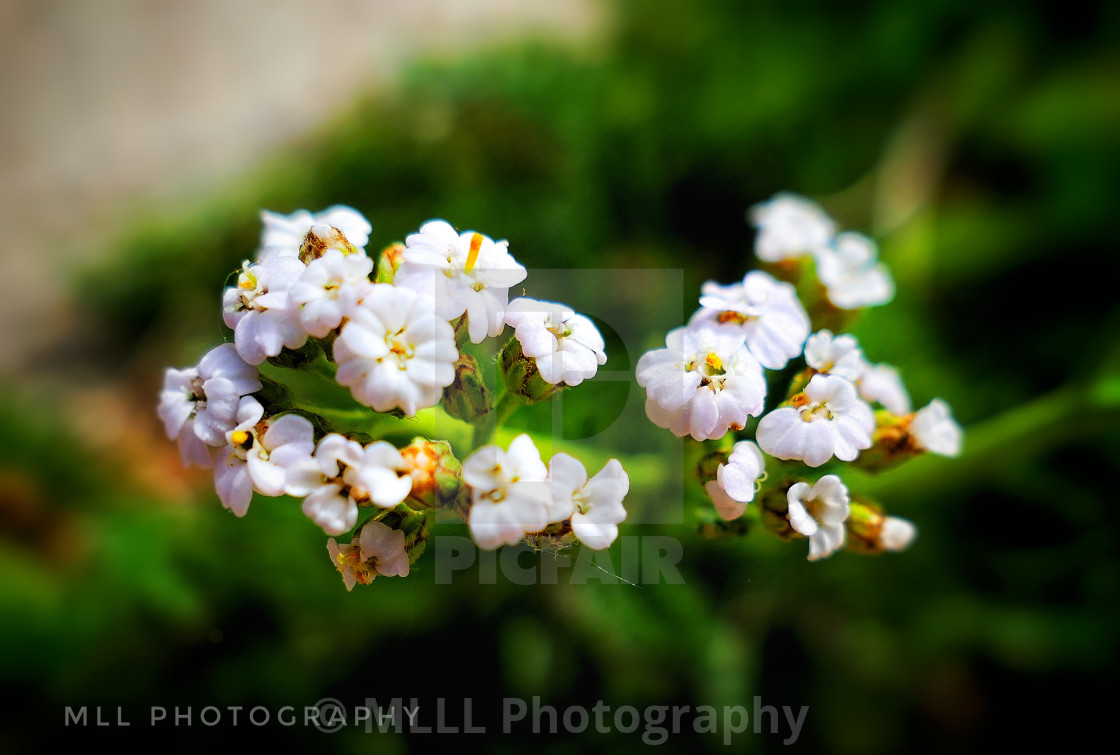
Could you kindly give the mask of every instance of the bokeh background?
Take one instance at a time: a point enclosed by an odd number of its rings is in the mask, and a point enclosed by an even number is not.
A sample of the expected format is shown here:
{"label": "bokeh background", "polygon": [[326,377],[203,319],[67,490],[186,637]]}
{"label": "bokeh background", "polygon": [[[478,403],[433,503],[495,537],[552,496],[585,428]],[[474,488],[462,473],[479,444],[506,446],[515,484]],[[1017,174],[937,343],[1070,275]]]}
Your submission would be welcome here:
{"label": "bokeh background", "polygon": [[[139,721],[149,705],[310,705],[325,695],[358,705],[367,697],[472,698],[481,720],[506,696],[539,696],[552,705],[747,704],[811,706],[797,747],[812,752],[983,751],[1055,734],[1072,741],[1111,715],[1120,603],[1116,470],[1120,459],[1120,366],[1116,202],[1120,194],[1120,6],[964,2],[695,2],[449,3],[8,3],[0,6],[3,263],[0,451],[0,751],[119,737],[121,730],[63,729],[64,705],[124,706]],[[480,585],[474,572],[437,586],[430,552],[406,578],[347,593],[327,561],[322,538],[290,500],[258,500],[243,521],[221,510],[206,472],[184,470],[153,414],[164,365],[189,365],[222,337],[216,303],[226,275],[256,248],[259,211],[353,205],[373,222],[373,251],[437,216],[506,239],[528,268],[678,270],[683,284],[632,300],[683,314],[705,279],[736,280],[748,266],[752,236],[743,211],[781,189],[817,197],[844,226],[874,234],[899,286],[894,304],[866,313],[854,327],[871,359],[898,364],[918,405],[941,395],[967,429],[963,457],[921,460],[888,475],[851,483],[920,525],[920,539],[908,554],[874,559],[843,553],[819,564],[760,529],[742,538],[700,539],[690,523],[623,530],[681,538],[685,585]],[[304,727],[206,730],[129,730],[173,752],[210,735],[321,751],[406,751],[426,743],[348,730],[329,736]],[[638,746],[637,735],[540,741],[523,728],[489,746],[499,750],[617,750]],[[719,738],[679,736],[666,749],[722,749]],[[759,752],[782,750],[781,738],[743,734],[737,743]],[[637,422],[612,429],[619,438],[650,433]],[[572,405],[574,418],[594,416],[594,404]],[[651,328],[641,346],[655,347],[664,333]]]}

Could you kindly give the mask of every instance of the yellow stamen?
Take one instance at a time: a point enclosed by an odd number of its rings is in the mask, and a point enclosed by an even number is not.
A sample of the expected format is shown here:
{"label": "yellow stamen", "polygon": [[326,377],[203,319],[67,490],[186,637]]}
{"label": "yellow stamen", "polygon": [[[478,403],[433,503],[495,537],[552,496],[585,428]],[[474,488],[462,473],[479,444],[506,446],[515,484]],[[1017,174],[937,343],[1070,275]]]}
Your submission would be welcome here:
{"label": "yellow stamen", "polygon": [[723,370],[722,362],[719,356],[715,353],[709,353],[705,360],[707,365],[716,370]]}
{"label": "yellow stamen", "polygon": [[478,233],[474,233],[471,238],[470,245],[465,270],[468,273],[473,271],[478,258],[483,240],[482,234]]}
{"label": "yellow stamen", "polygon": [[243,445],[249,438],[249,432],[242,430],[232,432],[231,438],[233,445]]}

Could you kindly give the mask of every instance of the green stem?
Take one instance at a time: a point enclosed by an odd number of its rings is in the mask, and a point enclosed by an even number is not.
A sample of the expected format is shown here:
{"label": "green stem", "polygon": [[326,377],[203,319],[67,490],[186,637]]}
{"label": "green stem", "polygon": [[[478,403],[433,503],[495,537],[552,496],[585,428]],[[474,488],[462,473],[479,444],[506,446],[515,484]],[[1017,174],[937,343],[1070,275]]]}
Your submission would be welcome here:
{"label": "green stem", "polygon": [[515,394],[502,390],[492,409],[480,418],[474,427],[474,432],[471,439],[472,451],[485,444],[492,442],[498,430],[518,407],[522,405],[521,399]]}

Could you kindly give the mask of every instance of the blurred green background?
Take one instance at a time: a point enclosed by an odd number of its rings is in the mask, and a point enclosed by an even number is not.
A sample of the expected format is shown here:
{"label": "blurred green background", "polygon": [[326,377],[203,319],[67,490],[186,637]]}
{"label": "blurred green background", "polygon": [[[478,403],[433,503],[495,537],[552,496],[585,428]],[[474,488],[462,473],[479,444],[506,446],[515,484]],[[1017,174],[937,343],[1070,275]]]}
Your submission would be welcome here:
{"label": "blurred green background", "polygon": [[[26,752],[45,737],[65,743],[120,736],[120,730],[63,729],[63,705],[120,705],[142,720],[149,705],[311,705],[326,695],[355,706],[367,697],[474,698],[477,719],[492,724],[503,696],[540,697],[551,705],[752,704],[810,706],[797,747],[810,752],[980,751],[1052,733],[1073,738],[1110,713],[1120,619],[1119,519],[1112,479],[1120,461],[1120,354],[1115,204],[1120,194],[1120,7],[963,2],[867,3],[611,2],[601,42],[576,49],[546,40],[511,42],[452,61],[411,64],[398,80],[201,201],[136,216],[134,229],[72,275],[70,328],[4,380],[0,409],[0,687],[5,700],[0,750]],[[904,555],[870,558],[844,553],[810,565],[804,541],[787,546],[760,529],[741,539],[701,540],[689,526],[623,526],[623,532],[682,538],[684,584],[480,585],[474,569],[435,585],[431,548],[406,580],[386,579],[348,594],[327,560],[323,538],[289,499],[257,499],[243,521],[220,508],[207,473],[183,470],[153,413],[164,365],[186,366],[222,338],[217,301],[226,275],[256,248],[261,207],[284,211],[348,203],[371,219],[373,252],[435,216],[509,240],[514,255],[531,268],[661,268],[684,271],[681,300],[648,304],[687,313],[703,280],[737,280],[747,268],[753,235],[743,211],[781,189],[817,197],[844,226],[876,235],[899,287],[894,304],[866,313],[854,328],[870,358],[898,365],[917,405],[943,396],[966,427],[965,454],[957,460],[924,459],[882,478],[849,481],[920,526],[917,544]],[[273,726],[219,732],[246,743],[339,751],[406,750],[426,742]],[[539,741],[521,726],[494,750],[616,750],[639,745],[637,735]],[[196,724],[190,730],[132,728],[128,733],[175,752],[217,732]],[[722,749],[720,738],[680,735],[666,749]],[[761,752],[782,750],[781,737],[745,734],[736,743]],[[651,425],[614,427],[619,436],[649,434]],[[665,330],[649,329],[642,347],[658,346]],[[465,528],[445,524],[437,533],[465,536]]]}

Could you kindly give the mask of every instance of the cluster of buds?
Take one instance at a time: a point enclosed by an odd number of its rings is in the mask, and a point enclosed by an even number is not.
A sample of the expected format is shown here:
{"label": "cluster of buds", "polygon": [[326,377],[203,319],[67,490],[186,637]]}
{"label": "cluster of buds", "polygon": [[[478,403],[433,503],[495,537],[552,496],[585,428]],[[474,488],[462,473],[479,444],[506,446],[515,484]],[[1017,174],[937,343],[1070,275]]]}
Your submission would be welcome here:
{"label": "cluster of buds", "polygon": [[[425,546],[436,511],[459,514],[482,549],[549,539],[565,544],[577,539],[592,548],[606,548],[616,537],[630,480],[616,459],[590,479],[580,461],[559,453],[546,466],[531,436],[518,436],[504,452],[489,441],[517,407],[546,400],[593,377],[606,360],[604,340],[591,321],[560,304],[507,296],[510,288],[525,281],[528,271],[509,254],[508,244],[436,219],[373,259],[365,253],[372,227],[356,210],[338,205],[321,213],[263,214],[264,232],[255,260],[246,260],[222,298],[222,317],[233,339],[209,351],[195,367],[167,370],[158,410],[169,437],[178,443],[184,463],[212,469],[221,504],[238,516],[246,515],[254,494],[302,498],[302,511],[327,534],[329,555],[349,588],[379,576],[404,576]],[[508,325],[514,334],[501,349],[501,373],[488,384],[471,349],[502,334]],[[466,438],[412,437],[425,414],[433,427],[469,426]],[[349,545],[333,539],[352,531]]]}
{"label": "cluster of buds", "polygon": [[[848,543],[863,553],[903,550],[917,534],[911,522],[884,515],[879,504],[852,496],[840,475],[842,463],[852,463],[869,472],[880,472],[927,452],[953,457],[960,452],[962,433],[943,400],[936,400],[914,413],[897,369],[868,361],[854,336],[822,328],[813,333],[814,323],[842,327],[862,307],[885,305],[894,297],[894,284],[871,239],[852,232],[837,233],[836,223],[815,203],[795,195],[781,194],[751,209],[748,216],[758,230],[754,251],[764,268],[748,272],[740,284],[704,283],[698,309],[686,326],[669,332],[665,348],[644,353],[637,366],[637,380],[646,391],[646,414],[653,423],[678,435],[717,446],[698,462],[697,474],[720,517],[731,522],[747,515],[749,503],[758,499],[759,518],[766,528],[783,539],[810,539],[809,560],[827,557]],[[768,387],[765,371],[785,370],[795,359],[804,365],[767,411]],[[753,440],[743,437],[750,418],[758,418]],[[827,464],[829,473],[810,480],[806,474]],[[767,475],[768,464],[782,474]]]}

